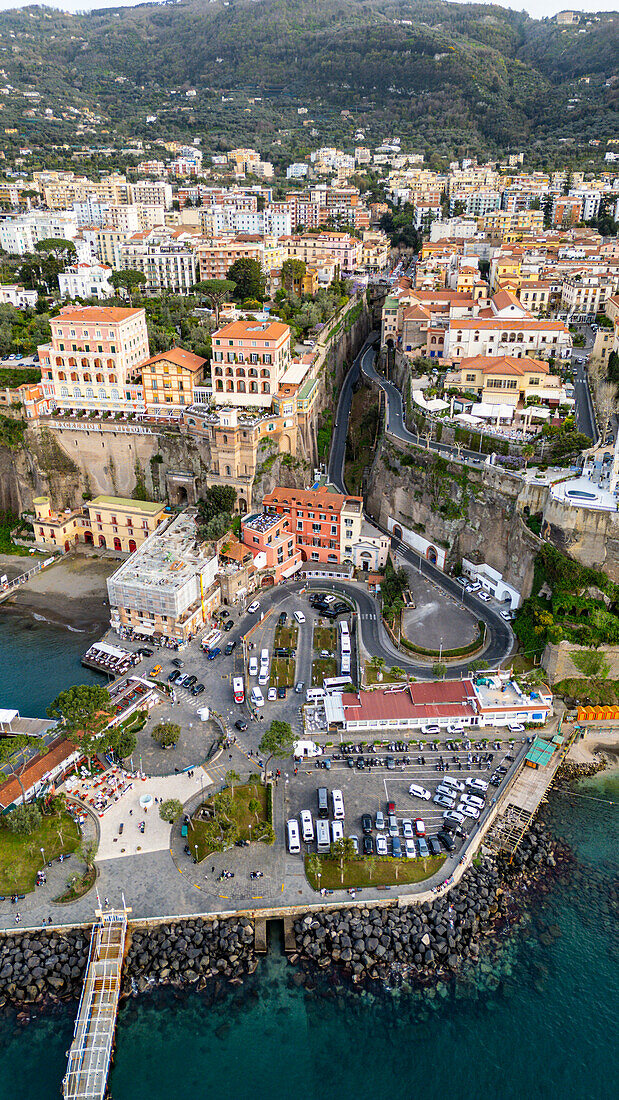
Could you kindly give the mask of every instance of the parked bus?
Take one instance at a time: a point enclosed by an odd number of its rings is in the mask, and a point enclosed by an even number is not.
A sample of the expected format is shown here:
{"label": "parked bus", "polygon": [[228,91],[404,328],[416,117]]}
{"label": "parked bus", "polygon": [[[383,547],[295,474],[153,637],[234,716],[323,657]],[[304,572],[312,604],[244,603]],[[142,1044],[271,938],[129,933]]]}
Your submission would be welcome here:
{"label": "parked bus", "polygon": [[342,654],[346,653],[350,654],[351,650],[351,643],[349,635],[342,635],[340,641],[340,647]]}
{"label": "parked bus", "polygon": [[350,678],[351,666],[351,657],[350,653],[345,653],[343,652],[341,656],[340,667],[340,672],[343,678],[347,673]]}
{"label": "parked bus", "polygon": [[340,675],[342,676],[326,678],[323,681],[323,686],[326,691],[333,690],[337,691],[350,684],[351,683],[351,679],[350,675]]}
{"label": "parked bus", "polygon": [[244,703],[245,699],[244,682],[242,677],[233,677],[233,684],[234,702],[238,704]]}
{"label": "parked bus", "polygon": [[350,631],[349,630],[349,626],[347,620],[340,620],[339,626],[340,636],[349,635]]}

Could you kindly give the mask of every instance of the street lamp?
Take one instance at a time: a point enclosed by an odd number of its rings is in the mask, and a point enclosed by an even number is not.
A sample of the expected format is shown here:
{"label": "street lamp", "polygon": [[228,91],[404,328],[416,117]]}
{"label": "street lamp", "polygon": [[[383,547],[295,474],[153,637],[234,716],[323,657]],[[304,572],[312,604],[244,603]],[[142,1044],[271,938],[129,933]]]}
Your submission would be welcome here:
{"label": "street lamp", "polygon": [[194,846],[195,854],[195,862],[197,865],[198,859],[198,847],[197,842]]}
{"label": "street lamp", "polygon": [[42,855],[43,863],[43,868],[45,865],[45,854],[44,847],[41,847],[40,850]]}

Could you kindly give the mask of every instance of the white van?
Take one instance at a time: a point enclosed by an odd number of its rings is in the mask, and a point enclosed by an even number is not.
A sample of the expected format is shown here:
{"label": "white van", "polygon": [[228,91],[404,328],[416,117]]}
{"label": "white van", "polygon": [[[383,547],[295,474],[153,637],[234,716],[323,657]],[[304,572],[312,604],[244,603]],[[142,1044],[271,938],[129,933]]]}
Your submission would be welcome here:
{"label": "white van", "polygon": [[327,853],[330,849],[330,835],[329,822],[325,820],[318,820],[316,823],[316,829],[317,849],[318,853]]}
{"label": "white van", "polygon": [[326,693],[324,688],[309,688],[306,693],[306,699],[307,703],[315,703],[324,700]]}
{"label": "white van", "polygon": [[456,791],[461,792],[465,790],[465,783],[449,776],[442,776],[440,782],[443,787],[448,787]]}
{"label": "white van", "polygon": [[250,657],[249,662],[249,676],[258,676],[258,662],[256,657]]}
{"label": "white van", "polygon": [[264,698],[262,692],[258,686],[253,686],[251,693],[251,702],[255,707],[260,708],[264,706]]}
{"label": "white van", "polygon": [[333,815],[336,820],[343,820],[345,816],[344,802],[343,798],[342,791],[338,789],[334,789],[332,792],[332,797]]}
{"label": "white van", "polygon": [[261,668],[269,665],[269,652],[268,648],[264,648],[261,650],[260,661]]}
{"label": "white van", "polygon": [[312,815],[309,810],[301,810],[299,815],[301,823],[301,830],[303,841],[307,843],[314,840],[314,829]]}
{"label": "white van", "polygon": [[269,670],[268,665],[264,666],[262,664],[259,671],[258,680],[258,684],[265,687],[268,683],[269,677]]}
{"label": "white van", "polygon": [[291,854],[295,854],[300,853],[301,850],[298,823],[294,818],[287,821],[287,843],[288,849]]}
{"label": "white van", "polygon": [[213,648],[220,642],[223,636],[222,632],[214,628],[207,636],[202,639],[201,644],[202,649],[206,651]]}
{"label": "white van", "polygon": [[331,825],[332,837],[333,843],[343,839],[344,835],[343,825],[341,821],[333,821]]}

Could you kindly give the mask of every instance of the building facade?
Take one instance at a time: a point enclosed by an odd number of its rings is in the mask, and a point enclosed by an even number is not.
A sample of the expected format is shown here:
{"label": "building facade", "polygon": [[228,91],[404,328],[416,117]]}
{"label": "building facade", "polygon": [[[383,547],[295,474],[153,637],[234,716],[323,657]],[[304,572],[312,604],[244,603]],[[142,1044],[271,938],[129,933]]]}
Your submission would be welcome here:
{"label": "building facade", "polygon": [[141,366],[142,382],[146,411],[156,416],[179,416],[194,401],[194,388],[204,384],[207,361],[193,353],[177,347],[150,358]]}
{"label": "building facade", "polygon": [[134,552],[158,527],[165,515],[165,505],[158,503],[101,495],[74,511],[56,512],[52,510],[50,498],[46,496],[34,498],[33,503],[35,514],[33,524],[36,543],[46,549],[62,550],[66,552],[79,543],[130,554]]}
{"label": "building facade", "polygon": [[236,321],[216,331],[212,338],[213,357],[212,362],[213,400],[216,405],[270,408],[274,397],[277,393],[280,380],[290,364],[290,329],[288,325],[278,322]]}

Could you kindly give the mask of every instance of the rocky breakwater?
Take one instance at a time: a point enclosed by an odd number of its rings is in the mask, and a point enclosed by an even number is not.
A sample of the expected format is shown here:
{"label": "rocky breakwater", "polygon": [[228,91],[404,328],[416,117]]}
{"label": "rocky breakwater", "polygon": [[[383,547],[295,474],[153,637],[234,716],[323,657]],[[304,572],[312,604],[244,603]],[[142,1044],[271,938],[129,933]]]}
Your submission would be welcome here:
{"label": "rocky breakwater", "polygon": [[124,992],[141,993],[156,984],[197,984],[197,988],[205,988],[209,979],[238,980],[256,969],[257,959],[254,953],[254,923],[246,918],[227,920],[199,919],[170,923],[155,927],[133,929],[123,972]]}
{"label": "rocky breakwater", "polygon": [[298,919],[294,924],[297,952],[291,959],[309,972],[316,966],[324,970],[334,962],[344,967],[358,983],[366,978],[390,981],[397,975],[428,981],[445,973],[458,971],[466,960],[474,962],[479,958],[484,940],[491,937],[497,929],[513,922],[517,911],[515,879],[526,874],[528,882],[556,865],[552,844],[540,828],[535,827],[518,849],[516,866],[487,856],[465,874],[459,883],[444,896],[415,905],[379,907],[358,905],[351,908],[313,913]]}
{"label": "rocky breakwater", "polygon": [[90,932],[86,930],[68,930],[64,933],[55,931],[18,934],[8,934],[0,936],[0,1006],[7,1003],[26,1004],[40,1001],[72,999],[79,997],[90,941]]}

